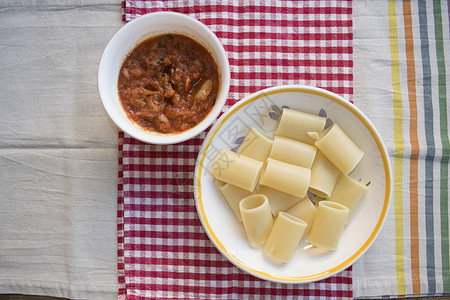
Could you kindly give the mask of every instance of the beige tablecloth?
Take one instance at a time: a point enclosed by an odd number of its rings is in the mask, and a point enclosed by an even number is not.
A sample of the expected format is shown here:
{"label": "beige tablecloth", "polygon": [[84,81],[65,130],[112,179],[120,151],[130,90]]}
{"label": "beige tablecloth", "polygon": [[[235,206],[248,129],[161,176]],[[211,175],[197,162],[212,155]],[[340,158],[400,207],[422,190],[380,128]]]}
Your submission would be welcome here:
{"label": "beige tablecloth", "polygon": [[121,1],[113,0],[83,1],[79,0],[59,1],[18,1],[2,0],[0,7],[0,171],[0,293],[42,294],[75,298],[113,299],[117,297],[116,187],[117,177],[117,130],[104,111],[97,92],[97,67],[103,49],[112,35],[121,27]]}

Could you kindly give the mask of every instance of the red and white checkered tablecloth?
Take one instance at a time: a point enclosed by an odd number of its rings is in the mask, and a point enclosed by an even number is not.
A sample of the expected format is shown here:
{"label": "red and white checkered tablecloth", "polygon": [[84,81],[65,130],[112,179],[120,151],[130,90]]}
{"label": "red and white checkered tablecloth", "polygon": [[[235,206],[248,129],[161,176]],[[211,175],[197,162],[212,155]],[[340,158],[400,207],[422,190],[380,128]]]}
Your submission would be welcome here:
{"label": "red and white checkered tablecloth", "polygon": [[[118,234],[119,299],[152,299],[156,298],[197,299],[231,299],[254,298],[261,295],[288,298],[352,298],[352,273],[350,268],[325,280],[307,284],[281,284],[261,280],[242,271],[226,260],[212,244],[203,230],[196,211],[192,187],[195,162],[206,132],[193,139],[177,145],[150,145],[137,141],[120,131],[119,136]],[[231,72],[231,86],[226,108],[249,94],[267,87],[288,84],[301,84],[324,88],[352,100],[353,65],[352,60],[352,1],[313,0],[307,1],[278,1],[262,0],[206,1],[194,0],[172,1],[123,1],[123,21],[126,22],[144,14],[157,11],[174,11],[187,14],[203,22],[218,36],[228,54]]]}

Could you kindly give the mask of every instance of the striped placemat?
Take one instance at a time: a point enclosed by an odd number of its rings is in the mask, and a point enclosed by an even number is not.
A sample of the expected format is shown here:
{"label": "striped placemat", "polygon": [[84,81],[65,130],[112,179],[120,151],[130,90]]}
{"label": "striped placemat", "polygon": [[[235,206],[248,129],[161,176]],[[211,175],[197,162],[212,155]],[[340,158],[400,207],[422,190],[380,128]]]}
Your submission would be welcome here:
{"label": "striped placemat", "polygon": [[[180,144],[163,146],[143,144],[120,132],[119,139],[118,240],[120,299],[166,298],[216,298],[231,299],[254,298],[261,295],[312,299],[327,298],[352,299],[352,272],[350,268],[334,276],[318,282],[306,284],[283,284],[264,281],[245,273],[226,260],[214,247],[203,230],[196,212],[192,190],[195,162],[206,132],[193,139]],[[351,100],[353,91],[352,84],[352,1],[243,1],[219,2],[191,1],[123,1],[123,21],[126,22],[144,14],[164,10],[174,11],[187,14],[203,22],[218,36],[228,54],[231,71],[231,86],[226,108],[249,94],[267,87],[288,84],[302,84],[325,88]]]}
{"label": "striped placemat", "polygon": [[[392,62],[395,154],[394,161],[394,176],[396,185],[401,188],[395,189],[394,200],[394,209],[396,217],[395,222],[397,286],[398,294],[423,294],[450,293],[449,236],[448,207],[448,167],[450,150],[448,128],[448,110],[446,84],[446,64],[443,31],[447,32],[446,38],[448,48],[448,5],[444,20],[441,1],[412,3],[406,0],[401,6],[390,1],[388,8],[390,24],[390,42]],[[406,79],[405,86],[400,87],[400,82]],[[407,68],[400,71],[400,65]]]}
{"label": "striped placemat", "polygon": [[[394,195],[389,216],[376,242],[364,257],[354,265],[354,297],[388,297],[441,295],[450,293],[449,210],[449,161],[450,149],[449,140],[448,95],[450,52],[449,4],[447,0],[429,1],[389,1],[361,6],[359,13],[366,22],[357,23],[362,27],[355,31],[363,32],[363,26],[372,33],[361,34],[361,56],[365,61],[370,80],[366,81],[366,92],[360,92],[368,97],[362,105],[364,111],[375,120],[387,143],[393,168]],[[370,106],[370,99],[376,101],[377,105]]]}

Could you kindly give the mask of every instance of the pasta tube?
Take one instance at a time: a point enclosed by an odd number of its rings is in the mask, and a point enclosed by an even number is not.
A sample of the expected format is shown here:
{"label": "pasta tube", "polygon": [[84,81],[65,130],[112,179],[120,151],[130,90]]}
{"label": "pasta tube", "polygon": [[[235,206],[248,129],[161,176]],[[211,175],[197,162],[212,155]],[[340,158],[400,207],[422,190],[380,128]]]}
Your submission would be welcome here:
{"label": "pasta tube", "polygon": [[317,211],[309,237],[309,242],[318,247],[328,250],[333,250],[337,249],[342,232],[347,220],[349,209],[341,204],[330,201],[320,201],[318,205]]}
{"label": "pasta tube", "polygon": [[266,186],[261,186],[257,193],[262,194],[267,196],[270,206],[272,212],[275,217],[280,211],[284,211],[302,200],[301,198],[291,195],[285,193]]}
{"label": "pasta tube", "polygon": [[338,180],[335,188],[329,200],[334,201],[341,204],[345,206],[349,209],[349,213],[346,224],[348,223],[352,217],[362,198],[363,198],[367,191],[368,187],[360,182],[344,174],[341,174]]}
{"label": "pasta tube", "polygon": [[306,198],[301,201],[292,207],[285,211],[287,213],[307,223],[307,227],[306,227],[304,232],[304,236],[306,236],[310,233],[314,220],[317,210],[314,204],[307,198]]}
{"label": "pasta tube", "polygon": [[325,157],[321,152],[322,151],[317,151],[316,156],[311,168],[311,178],[310,182],[309,189],[312,193],[320,197],[325,198],[329,198],[335,186],[339,176],[341,174],[340,170]]}
{"label": "pasta tube", "polygon": [[264,246],[264,253],[279,262],[284,263],[289,262],[297,249],[306,228],[307,224],[303,221],[285,212],[280,212],[277,217],[271,230],[266,243]]}
{"label": "pasta tube", "polygon": [[319,116],[298,111],[286,108],[284,108],[277,124],[274,131],[275,135],[283,136],[289,138],[302,142],[310,144],[314,144],[315,140],[307,132],[315,132],[322,133],[326,122],[326,118]]}
{"label": "pasta tube", "polygon": [[311,170],[309,169],[289,164],[270,158],[268,158],[264,164],[262,173],[260,179],[260,184],[264,185],[283,192],[300,198],[306,197],[305,196],[310,182]]}
{"label": "pasta tube", "polygon": [[223,149],[218,154],[211,162],[209,167],[209,171],[213,177],[221,181],[232,184],[248,191],[253,192],[255,188],[259,178],[263,163],[248,157],[236,153],[229,150]]}
{"label": "pasta tube", "polygon": [[246,234],[249,245],[254,248],[265,243],[268,236],[273,225],[273,219],[268,200],[265,195],[255,194],[242,199],[239,205],[242,221]]}
{"label": "pasta tube", "polygon": [[228,183],[223,183],[223,182],[219,185],[219,189],[230,207],[234,213],[239,222],[242,222],[241,214],[240,213],[239,204],[242,199],[252,194],[252,193],[248,191]]}
{"label": "pasta tube", "polygon": [[339,170],[345,174],[349,174],[356,166],[363,157],[363,152],[342,130],[337,124],[334,124],[325,130],[319,139],[315,144],[318,148]]}
{"label": "pasta tube", "polygon": [[269,155],[272,147],[273,141],[260,132],[256,128],[252,127],[246,136],[244,140],[237,150],[237,153],[260,161],[264,162]]}
{"label": "pasta tube", "polygon": [[277,160],[296,165],[301,167],[310,168],[314,160],[316,154],[317,148],[313,145],[308,144],[291,139],[281,136],[275,136],[269,157]]}

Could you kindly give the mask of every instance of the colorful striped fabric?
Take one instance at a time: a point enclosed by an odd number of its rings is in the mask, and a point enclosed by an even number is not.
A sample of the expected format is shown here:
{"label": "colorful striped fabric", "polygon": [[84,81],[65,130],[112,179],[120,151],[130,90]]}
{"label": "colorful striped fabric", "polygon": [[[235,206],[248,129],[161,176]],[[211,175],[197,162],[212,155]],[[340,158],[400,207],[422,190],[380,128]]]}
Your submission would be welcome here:
{"label": "colorful striped fabric", "polygon": [[[354,267],[354,279],[355,297],[419,295],[440,295],[450,293],[448,181],[450,149],[448,127],[449,123],[448,116],[449,107],[447,86],[450,80],[446,72],[450,66],[449,5],[447,0],[430,1],[396,1],[378,2],[376,7],[355,6],[354,11],[375,9],[369,13],[373,19],[355,23],[375,29],[370,33],[359,34],[355,28],[355,49],[367,47],[363,44],[376,40],[378,48],[367,52],[355,50],[355,66],[359,63],[358,58],[362,58],[367,69],[360,74],[355,69],[355,82],[369,72],[372,78],[388,77],[390,81],[380,80],[374,89],[370,80],[360,80],[361,88],[355,88],[355,103],[373,119],[385,136],[391,156],[395,186],[390,215],[376,244]],[[375,97],[379,105],[376,109],[366,102]],[[361,16],[367,16],[368,12],[361,12]]]}

